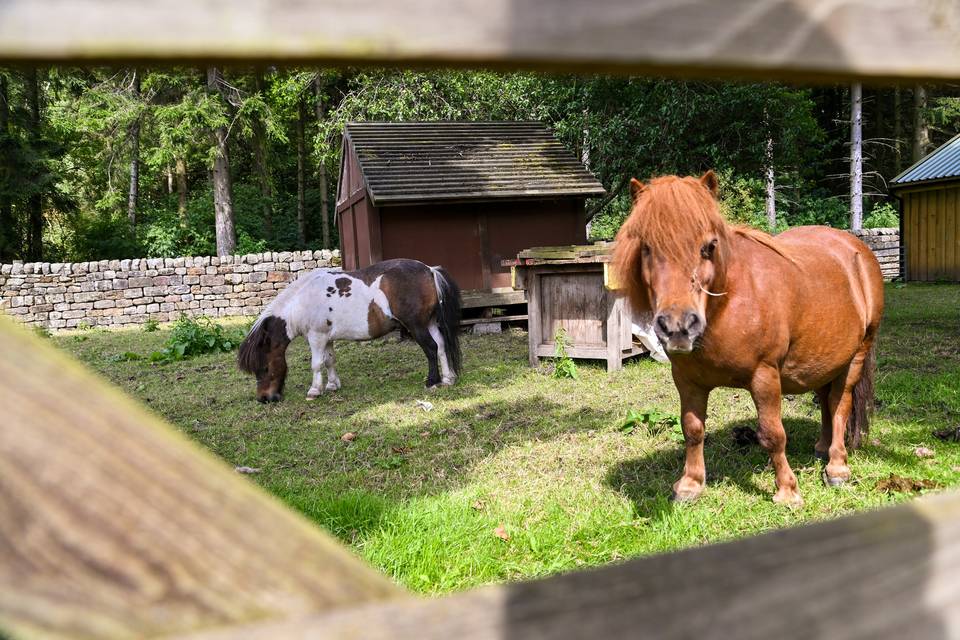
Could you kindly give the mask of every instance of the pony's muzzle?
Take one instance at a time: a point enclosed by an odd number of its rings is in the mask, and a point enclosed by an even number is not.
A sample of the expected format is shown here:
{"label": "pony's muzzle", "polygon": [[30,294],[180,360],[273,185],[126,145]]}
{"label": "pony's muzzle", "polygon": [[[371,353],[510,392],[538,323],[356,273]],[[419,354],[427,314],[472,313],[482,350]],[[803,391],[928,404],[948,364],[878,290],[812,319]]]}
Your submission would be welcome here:
{"label": "pony's muzzle", "polygon": [[282,395],[274,392],[273,393],[258,395],[257,399],[260,403],[264,404],[269,402],[274,403],[278,402],[282,399]]}
{"label": "pony's muzzle", "polygon": [[679,354],[692,352],[697,339],[702,335],[705,328],[705,322],[697,311],[687,310],[682,312],[662,312],[657,314],[654,320],[654,330],[666,352]]}

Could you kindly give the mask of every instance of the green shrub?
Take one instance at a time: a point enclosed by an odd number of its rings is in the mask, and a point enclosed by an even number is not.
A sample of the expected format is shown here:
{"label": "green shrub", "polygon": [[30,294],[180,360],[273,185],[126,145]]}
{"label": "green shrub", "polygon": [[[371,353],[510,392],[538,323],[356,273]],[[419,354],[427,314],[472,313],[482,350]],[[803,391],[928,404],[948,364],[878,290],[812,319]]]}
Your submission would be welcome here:
{"label": "green shrub", "polygon": [[162,350],[152,353],[149,359],[154,362],[180,361],[192,357],[209,353],[228,352],[237,347],[242,340],[242,336],[236,331],[228,331],[207,317],[191,318],[182,313],[173,326],[171,334]]}
{"label": "green shrub", "polygon": [[555,366],[553,374],[553,378],[562,379],[566,378],[573,379],[577,379],[578,375],[576,366],[574,362],[567,353],[567,349],[570,345],[570,341],[564,329],[561,327],[557,331],[554,337],[555,343]]}
{"label": "green shrub", "polygon": [[863,228],[878,228],[899,227],[899,217],[896,209],[890,202],[876,203],[870,212],[863,221]]}
{"label": "green shrub", "polygon": [[143,323],[142,330],[146,333],[151,333],[157,331],[159,328],[159,321],[154,318],[149,318]]}

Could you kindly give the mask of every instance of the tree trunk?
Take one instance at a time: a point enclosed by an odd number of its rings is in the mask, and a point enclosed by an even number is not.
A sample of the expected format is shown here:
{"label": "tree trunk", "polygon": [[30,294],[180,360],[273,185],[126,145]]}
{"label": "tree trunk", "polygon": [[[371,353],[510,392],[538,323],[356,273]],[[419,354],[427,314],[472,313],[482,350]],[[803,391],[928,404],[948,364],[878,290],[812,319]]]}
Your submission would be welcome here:
{"label": "tree trunk", "polygon": [[[11,197],[8,191],[10,185],[4,184],[0,186],[0,262],[5,263],[12,261],[16,243],[15,239]],[[7,76],[0,71],[0,160],[7,160],[7,148],[10,143],[9,94]],[[10,168],[0,166],[0,174],[9,175]]]}
{"label": "tree trunk", "polygon": [[178,197],[178,216],[181,227],[187,227],[187,186],[186,163],[184,157],[176,157],[175,164],[176,181]]}
{"label": "tree trunk", "polygon": [[174,194],[174,182],[173,171],[171,167],[168,162],[165,171],[166,175],[167,191],[168,194]]}
{"label": "tree trunk", "polygon": [[771,234],[776,232],[777,220],[775,193],[774,146],[774,141],[772,135],[767,139],[765,155],[765,172],[766,176],[765,195],[765,205],[768,227]]}
{"label": "tree trunk", "polygon": [[[331,249],[331,237],[328,184],[327,172],[325,162],[321,160],[318,167],[318,178],[320,193],[321,221],[322,245],[324,249]],[[315,93],[316,98],[315,103],[315,110],[317,123],[321,125],[325,117],[325,98],[321,84],[318,76],[314,83]]]}
{"label": "tree trunk", "polygon": [[[130,133],[131,145],[130,180],[128,199],[128,207],[127,214],[131,232],[136,232],[139,187],[140,141],[141,118],[138,116],[131,126]],[[132,95],[135,101],[139,104],[141,96],[141,85],[139,72],[134,68],[133,75]]]}
{"label": "tree trunk", "polygon": [[927,105],[927,97],[925,88],[919,84],[915,86],[914,95],[914,123],[913,152],[912,156],[913,162],[917,162],[925,156],[930,143],[929,136],[929,132],[924,111]]}
{"label": "tree trunk", "polygon": [[306,230],[305,189],[305,137],[304,133],[306,116],[304,100],[301,98],[298,103],[298,115],[296,123],[297,167],[297,211],[298,239],[301,247],[305,246],[307,241]]}
{"label": "tree trunk", "polygon": [[850,229],[858,232],[862,227],[862,117],[862,84],[854,83],[851,87],[851,142],[850,189]]}
{"label": "tree trunk", "polygon": [[[252,124],[252,129],[254,136],[254,158],[261,189],[263,218],[265,235],[269,238],[273,239],[273,195],[269,164],[268,150],[265,125],[259,118],[255,118]],[[264,89],[264,81],[262,72],[257,71],[255,75],[255,87],[258,94],[262,94]]]}
{"label": "tree trunk", "polygon": [[[226,126],[221,126],[214,129],[213,134],[213,140],[216,147],[216,155],[214,160],[212,174],[215,215],[215,221],[217,252],[218,256],[232,255],[236,246],[236,239],[232,201],[232,189],[228,148],[228,131]],[[220,73],[217,68],[212,67],[207,70],[208,82],[208,91],[220,95]]]}
{"label": "tree trunk", "polygon": [[894,89],[894,104],[893,108],[894,124],[894,130],[893,134],[894,142],[894,175],[898,175],[902,170],[902,117],[901,92],[899,86]]}
{"label": "tree trunk", "polygon": [[[42,194],[39,187],[40,171],[34,174],[34,185],[28,200],[28,231],[26,256],[29,261],[42,261],[43,255],[42,241],[43,223]],[[40,142],[40,91],[38,75],[36,68],[30,68],[26,73],[26,90],[29,109],[28,132],[32,147],[37,152]]]}

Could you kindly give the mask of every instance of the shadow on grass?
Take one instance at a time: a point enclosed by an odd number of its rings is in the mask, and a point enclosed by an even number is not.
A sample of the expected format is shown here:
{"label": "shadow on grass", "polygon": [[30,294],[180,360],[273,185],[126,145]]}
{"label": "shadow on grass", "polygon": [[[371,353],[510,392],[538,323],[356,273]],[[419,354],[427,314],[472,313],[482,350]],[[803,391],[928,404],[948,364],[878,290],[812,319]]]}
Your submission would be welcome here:
{"label": "shadow on grass", "polygon": [[[671,499],[673,483],[682,475],[684,463],[684,444],[679,442],[675,447],[659,449],[650,455],[618,463],[607,473],[606,484],[632,501],[638,516],[658,521],[670,514],[676,504]],[[758,444],[744,445],[737,442],[735,431],[740,428],[756,429],[756,420],[744,419],[730,422],[717,429],[708,429],[704,445],[704,454],[707,476],[707,491],[713,485],[732,483],[745,493],[768,498],[773,495],[757,483],[757,476],[767,468],[770,459]],[[805,418],[788,418],[783,421],[787,435],[787,457],[793,469],[817,465],[812,449],[820,430],[820,422]]]}

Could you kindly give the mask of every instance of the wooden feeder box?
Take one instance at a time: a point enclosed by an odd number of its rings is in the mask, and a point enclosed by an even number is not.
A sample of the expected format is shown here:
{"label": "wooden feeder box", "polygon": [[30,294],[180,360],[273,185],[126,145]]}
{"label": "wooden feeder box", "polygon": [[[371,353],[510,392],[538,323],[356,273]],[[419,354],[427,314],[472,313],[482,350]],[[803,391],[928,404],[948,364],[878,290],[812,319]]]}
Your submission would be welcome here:
{"label": "wooden feeder box", "polygon": [[569,341],[566,355],[576,359],[606,359],[608,372],[620,370],[624,359],[646,352],[644,348],[634,343],[632,335],[632,318],[626,299],[617,292],[610,267],[612,243],[599,242],[593,245],[530,248],[519,253],[517,259],[504,261],[504,265],[511,267],[513,288],[526,291],[528,310],[528,327],[529,357],[531,366],[538,366],[540,358],[556,356],[555,337],[559,329],[563,328]]}

